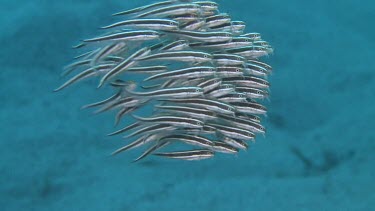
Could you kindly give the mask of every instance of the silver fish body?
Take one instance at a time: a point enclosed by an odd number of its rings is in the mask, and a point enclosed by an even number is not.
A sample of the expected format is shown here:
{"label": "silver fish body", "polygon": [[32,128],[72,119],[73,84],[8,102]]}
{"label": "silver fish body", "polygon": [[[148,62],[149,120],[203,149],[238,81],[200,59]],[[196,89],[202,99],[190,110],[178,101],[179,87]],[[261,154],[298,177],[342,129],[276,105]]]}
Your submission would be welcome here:
{"label": "silver fish body", "polygon": [[172,88],[160,89],[155,91],[149,92],[135,92],[127,90],[128,93],[133,96],[139,97],[158,98],[189,98],[201,96],[203,95],[203,89],[202,89],[198,87],[179,87],[177,88]]}
{"label": "silver fish body", "polygon": [[134,65],[136,62],[132,60],[134,59],[143,56],[147,55],[151,52],[149,48],[147,47],[145,47],[137,51],[131,55],[126,59],[125,59],[117,65],[102,77],[99,83],[98,88],[102,86],[105,82],[114,77],[120,74],[130,67]]}
{"label": "silver fish body", "polygon": [[249,131],[247,130],[246,130],[231,126],[228,126],[216,124],[207,124],[210,126],[214,127],[221,133],[225,136],[232,138],[234,138],[244,140],[251,140],[255,138],[255,135]]}
{"label": "silver fish body", "polygon": [[172,99],[162,100],[162,101],[178,103],[182,103],[186,105],[192,105],[205,108],[209,110],[225,114],[234,114],[236,110],[235,107],[225,103],[209,99],[197,98],[191,98],[189,99]]}
{"label": "silver fish body", "polygon": [[177,2],[173,0],[167,0],[169,1],[164,1],[151,4],[139,7],[133,9],[120,12],[113,14],[113,16],[126,15],[137,13],[148,10],[154,8],[156,8],[164,6],[168,6],[173,4]]}
{"label": "silver fish body", "polygon": [[184,40],[178,40],[173,42],[172,42],[160,48],[162,49],[159,50],[168,51],[181,51],[187,48],[188,46],[189,48],[188,41]]}
{"label": "silver fish body", "polygon": [[228,32],[204,32],[188,31],[184,31],[180,30],[178,31],[169,31],[169,33],[179,35],[191,40],[195,41],[208,42],[206,43],[215,42],[219,42],[230,41],[232,38],[232,34]]}
{"label": "silver fish body", "polygon": [[199,136],[186,135],[174,134],[176,135],[172,135],[164,137],[161,139],[168,141],[172,140],[176,140],[180,141],[196,146],[209,148],[209,147],[213,146],[213,142],[206,138]]}
{"label": "silver fish body", "polygon": [[190,150],[188,151],[171,152],[159,153],[153,153],[153,155],[165,157],[174,159],[189,160],[187,161],[198,160],[207,159],[212,157],[214,156],[214,152],[210,150]]}
{"label": "silver fish body", "polygon": [[132,161],[135,162],[136,162],[144,158],[153,152],[166,146],[171,143],[169,142],[161,142],[159,141],[157,142],[151,147],[147,150],[140,156],[134,160]]}
{"label": "silver fish body", "polygon": [[206,27],[210,27],[209,28],[221,25],[226,23],[230,23],[231,21],[231,19],[229,15],[225,13],[221,13],[223,14],[219,14],[211,16],[210,16],[205,19]]}
{"label": "silver fish body", "polygon": [[201,6],[202,10],[209,11],[214,11],[218,10],[218,4],[216,2],[210,1],[194,1],[193,3],[198,5]]}
{"label": "silver fish body", "polygon": [[192,31],[198,30],[205,26],[205,21],[201,20],[193,20],[195,21],[191,21],[186,23],[179,28],[183,29],[181,30]]}
{"label": "silver fish body", "polygon": [[230,104],[233,105],[235,107],[238,112],[240,112],[248,114],[261,114],[265,115],[267,112],[267,111],[266,107],[258,103],[250,102],[234,102]]}
{"label": "silver fish body", "polygon": [[194,14],[199,14],[199,13],[201,9],[199,5],[195,4],[178,4],[176,5],[168,6],[159,8],[146,12],[145,12],[135,16],[139,18],[154,16],[155,17],[162,17],[174,15]]}
{"label": "silver fish body", "polygon": [[270,86],[269,82],[268,81],[261,78],[250,76],[242,76],[240,77],[230,77],[224,78],[222,79],[224,83],[230,83],[234,84],[238,86],[242,86],[258,88],[264,89],[268,89]]}
{"label": "silver fish body", "polygon": [[165,72],[163,73],[156,74],[145,79],[143,80],[146,81],[157,79],[163,79],[184,78],[195,78],[202,77],[211,76],[215,75],[216,68],[215,68],[211,66],[202,66],[198,67],[191,67],[179,70]]}
{"label": "silver fish body", "polygon": [[246,150],[248,149],[248,145],[247,143],[243,141],[238,139],[234,139],[227,137],[226,136],[223,140],[223,142],[224,142],[234,147],[234,148],[243,149],[241,150]]}
{"label": "silver fish body", "polygon": [[163,116],[151,117],[147,118],[136,116],[132,116],[135,118],[139,121],[152,123],[165,124],[174,126],[178,127],[197,128],[202,128],[204,124],[205,123],[200,120],[191,118],[183,117],[167,116]]}
{"label": "silver fish body", "polygon": [[260,124],[256,122],[244,119],[231,116],[227,115],[222,115],[218,114],[217,117],[222,120],[227,121],[233,125],[234,126],[248,130],[255,133],[259,133],[263,134],[266,132],[264,127]]}
{"label": "silver fish body", "polygon": [[213,54],[213,60],[219,65],[245,65],[246,59],[240,56],[232,54]]}
{"label": "silver fish body", "polygon": [[160,38],[162,34],[160,32],[152,30],[142,30],[138,31],[128,31],[120,32],[89,39],[83,40],[87,43],[92,42],[113,41],[144,41],[158,39]]}
{"label": "silver fish body", "polygon": [[131,20],[127,20],[118,22],[107,26],[101,27],[103,29],[109,29],[123,27],[129,27],[142,28],[150,30],[178,30],[179,28],[179,23],[176,21],[165,19],[135,19]]}
{"label": "silver fish body", "polygon": [[235,91],[235,87],[233,85],[229,84],[221,84],[220,86],[207,93],[206,94],[207,97],[212,98],[221,98],[219,97],[224,96],[231,93]]}
{"label": "silver fish body", "polygon": [[212,145],[211,150],[224,153],[234,154],[238,153],[239,150],[231,145],[224,142],[215,141],[214,143],[213,141],[213,147]]}
{"label": "silver fish body", "polygon": [[192,62],[196,63],[211,62],[212,60],[212,55],[207,53],[194,51],[176,51],[174,52],[164,52],[153,54],[135,59],[136,61],[155,60],[173,60],[183,62]]}
{"label": "silver fish body", "polygon": [[203,89],[204,93],[207,93],[212,90],[220,86],[222,82],[220,78],[211,78],[213,79],[206,80],[198,84],[197,83],[197,87],[199,87]]}
{"label": "silver fish body", "polygon": [[270,51],[267,47],[257,46],[247,46],[249,47],[244,47],[229,49],[226,50],[227,53],[230,53],[239,55],[249,59],[256,59],[260,57],[268,55],[270,52]]}
{"label": "silver fish body", "polygon": [[212,111],[202,108],[198,108],[179,106],[156,106],[156,108],[170,111],[171,112],[172,112],[189,116],[202,120],[215,119],[216,119],[216,113]]}
{"label": "silver fish body", "polygon": [[153,141],[158,141],[160,138],[158,134],[155,134],[151,135],[145,135],[141,137],[129,144],[118,149],[112,153],[112,155],[116,155],[122,152],[132,149],[136,148],[149,143]]}
{"label": "silver fish body", "polygon": [[230,93],[223,95],[219,97],[218,96],[218,100],[228,103],[235,102],[246,102],[246,94],[244,93],[239,93],[234,92]]}
{"label": "silver fish body", "polygon": [[268,98],[268,94],[269,95],[267,91],[259,89],[248,87],[236,87],[236,91],[238,92],[245,93],[246,95],[246,97],[253,99],[263,99]]}

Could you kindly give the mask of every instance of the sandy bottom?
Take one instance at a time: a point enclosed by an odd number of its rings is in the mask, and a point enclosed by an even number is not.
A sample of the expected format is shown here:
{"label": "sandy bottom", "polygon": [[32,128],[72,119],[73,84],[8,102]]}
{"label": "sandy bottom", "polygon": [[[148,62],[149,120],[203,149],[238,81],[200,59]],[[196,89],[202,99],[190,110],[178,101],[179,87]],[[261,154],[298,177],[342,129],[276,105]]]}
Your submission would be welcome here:
{"label": "sandy bottom", "polygon": [[[90,111],[80,111],[80,106],[108,96],[105,90],[95,90],[96,80],[84,82],[58,93],[51,93],[62,81],[59,77],[62,68],[74,54],[69,47],[75,44],[79,39],[94,35],[97,27],[111,22],[110,14],[121,9],[136,6],[118,2],[96,1],[95,5],[88,1],[56,3],[38,0],[31,3],[27,1],[18,1],[1,5],[0,64],[1,97],[0,126],[0,210],[138,210],[258,210],[351,210],[370,210],[375,207],[374,161],[375,157],[375,116],[374,31],[371,22],[374,18],[370,3],[350,1],[331,3],[321,0],[312,2],[292,0],[282,4],[275,0],[255,1],[239,0],[234,3],[222,2],[221,11],[230,13],[234,18],[248,22],[248,31],[258,31],[275,47],[275,54],[265,60],[273,65],[275,70],[271,80],[271,101],[268,106],[270,111],[266,120],[268,132],[266,138],[259,137],[247,152],[241,152],[237,156],[221,155],[209,160],[197,162],[187,162],[163,160],[151,156],[136,165],[129,162],[142,151],[133,151],[113,157],[108,155],[115,149],[128,142],[118,137],[105,137],[107,133],[113,131],[113,114],[92,115]],[[121,124],[125,126],[130,119],[125,119]]]}

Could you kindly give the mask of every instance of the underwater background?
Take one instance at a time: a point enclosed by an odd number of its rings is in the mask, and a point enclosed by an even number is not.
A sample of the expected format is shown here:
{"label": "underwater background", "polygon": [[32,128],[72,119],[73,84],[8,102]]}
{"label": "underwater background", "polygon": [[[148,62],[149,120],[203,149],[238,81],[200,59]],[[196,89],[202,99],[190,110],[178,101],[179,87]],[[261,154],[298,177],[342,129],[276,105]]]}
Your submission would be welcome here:
{"label": "underwater background", "polygon": [[93,115],[90,111],[80,110],[80,106],[103,98],[109,94],[95,88],[97,81],[91,80],[80,83],[58,93],[51,92],[64,81],[59,77],[63,67],[70,62],[75,53],[70,47],[83,38],[91,37],[97,33],[97,28],[111,22],[110,14],[153,2],[144,0],[140,1],[90,1],[86,0],[74,1],[15,0],[11,1],[2,1],[0,9],[0,78],[1,82],[0,139],[0,210],[125,210],[258,210],[375,210],[375,69],[375,29],[372,24],[375,19],[374,1],[332,1],[220,0],[220,12],[228,12],[233,18],[247,22],[247,32],[258,32],[275,48],[275,53],[264,60],[273,66],[274,72],[270,78],[271,86],[271,100],[268,104],[267,133],[265,138],[259,137],[247,152],[241,151],[238,156],[221,154],[212,159],[195,162],[173,161],[152,156],[136,164],[129,162],[142,152],[135,150],[116,156],[108,156],[111,152],[127,142],[118,137],[105,137],[107,133],[113,131],[113,114]]}

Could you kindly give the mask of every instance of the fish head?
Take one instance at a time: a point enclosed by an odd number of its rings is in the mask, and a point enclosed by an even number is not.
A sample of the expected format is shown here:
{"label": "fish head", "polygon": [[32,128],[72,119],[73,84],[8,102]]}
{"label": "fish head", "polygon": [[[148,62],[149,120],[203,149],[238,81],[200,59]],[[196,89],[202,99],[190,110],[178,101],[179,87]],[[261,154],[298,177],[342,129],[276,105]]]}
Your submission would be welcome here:
{"label": "fish head", "polygon": [[226,110],[230,113],[236,112],[235,111],[235,109],[231,108],[233,107],[227,106]]}
{"label": "fish head", "polygon": [[203,96],[204,89],[199,87],[195,87],[188,95],[189,96]]}
{"label": "fish head", "polygon": [[204,124],[202,121],[195,119],[190,119],[189,122],[197,128],[201,128],[205,125]]}
{"label": "fish head", "polygon": [[162,33],[156,31],[152,32],[149,36],[150,38],[157,37],[157,38],[163,36],[163,33]]}
{"label": "fish head", "polygon": [[204,156],[210,157],[214,156],[214,151],[208,150],[205,151],[201,154]]}
{"label": "fish head", "polygon": [[255,135],[249,131],[247,131],[246,134],[246,136],[252,139],[256,138],[255,137]]}

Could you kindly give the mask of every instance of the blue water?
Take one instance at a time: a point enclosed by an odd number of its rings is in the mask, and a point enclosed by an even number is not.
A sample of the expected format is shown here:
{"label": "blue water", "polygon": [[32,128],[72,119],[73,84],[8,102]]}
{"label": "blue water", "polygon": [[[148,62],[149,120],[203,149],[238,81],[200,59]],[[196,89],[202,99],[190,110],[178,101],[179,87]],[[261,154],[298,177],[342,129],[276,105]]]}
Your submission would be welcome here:
{"label": "blue water", "polygon": [[375,68],[375,31],[373,24],[375,14],[373,1],[328,1],[324,0],[308,1],[291,0],[287,1],[266,0],[256,1],[242,0],[220,1],[221,11],[230,13],[234,19],[246,21],[250,32],[257,31],[275,47],[275,54],[266,59],[275,69],[271,79],[271,98],[268,117],[266,121],[268,132],[266,138],[258,138],[256,144],[252,144],[248,152],[242,152],[237,156],[221,155],[209,160],[197,162],[180,162],[151,158],[136,164],[128,162],[141,152],[137,150],[112,157],[108,154],[125,142],[118,137],[109,138],[104,135],[113,130],[113,114],[93,115],[88,111],[79,110],[80,106],[107,96],[105,91],[95,89],[96,81],[84,82],[58,93],[50,92],[63,82],[59,77],[63,66],[68,63],[75,53],[69,48],[80,39],[95,35],[97,27],[111,22],[110,13],[147,3],[151,1],[70,1],[15,0],[2,2],[0,8],[0,62],[1,66],[0,155],[0,210],[125,210],[206,210],[218,211],[237,210],[298,210],[375,210],[374,162],[375,158]]}

